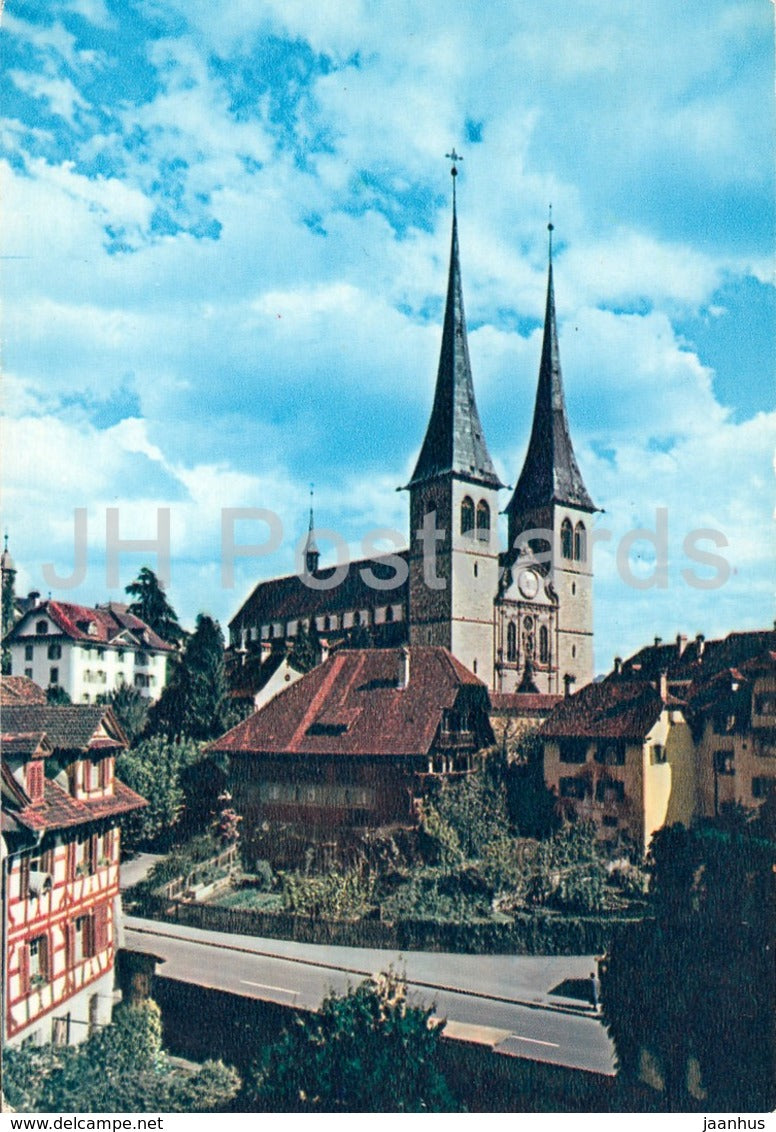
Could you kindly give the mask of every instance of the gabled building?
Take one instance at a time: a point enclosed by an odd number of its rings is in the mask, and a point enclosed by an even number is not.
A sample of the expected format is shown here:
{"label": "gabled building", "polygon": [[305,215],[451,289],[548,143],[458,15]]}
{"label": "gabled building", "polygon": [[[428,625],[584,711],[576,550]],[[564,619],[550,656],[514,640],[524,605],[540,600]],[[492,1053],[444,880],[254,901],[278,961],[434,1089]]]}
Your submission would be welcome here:
{"label": "gabled building", "polygon": [[696,745],[697,809],[702,816],[717,816],[722,806],[737,803],[748,808],[759,807],[770,793],[776,792],[776,651],[768,650],[759,656],[744,662],[740,667],[728,667],[705,679],[698,680],[691,686],[687,698],[687,709]]}
{"label": "gabled building", "polygon": [[628,839],[645,853],[653,833],[664,825],[679,822],[689,824],[696,811],[694,746],[682,703],[669,694],[665,681],[625,680],[610,677],[558,702],[539,732],[543,741],[545,782],[566,809],[579,819],[594,821],[602,840]]}
{"label": "gabled building", "polygon": [[120,816],[146,803],[114,776],[115,755],[128,743],[110,707],[89,705],[58,706],[9,700],[4,685],[2,712],[2,792],[3,1000],[2,1021],[4,1042],[14,1046],[24,1042],[77,1042],[110,1019],[113,1004],[114,960],[120,924],[119,882]]}
{"label": "gabled building", "polygon": [[416,803],[431,781],[467,774],[477,765],[477,752],[494,741],[488,717],[488,694],[485,685],[442,647],[410,647],[398,649],[341,649],[211,745],[208,751],[228,755],[230,788],[236,809],[243,816],[243,840],[250,848],[268,822],[272,829],[272,852],[279,852],[283,841],[342,842],[352,830],[413,826],[417,820]]}
{"label": "gabled building", "polygon": [[476,402],[464,308],[455,189],[457,170],[454,164],[452,227],[446,301],[433,403],[423,443],[409,483],[409,550],[380,560],[352,562],[339,583],[333,583],[334,570],[320,571],[312,515],[299,575],[260,582],[229,624],[232,649],[260,650],[269,641],[278,651],[289,647],[301,624],[326,635],[332,648],[366,628],[378,646],[444,647],[496,693],[558,695],[571,686],[581,687],[593,678],[591,516],[596,509],[586,488],[572,446],[559,359],[551,242],[542,351],[531,435],[523,468],[507,510],[509,531],[506,550],[500,545],[498,526],[500,480],[490,456]]}
{"label": "gabled building", "polygon": [[123,686],[136,687],[145,698],[153,700],[159,697],[166,683],[167,657],[175,650],[140,619],[129,612],[125,604],[110,603],[92,608],[49,599],[31,608],[22,616],[6,639],[11,655],[13,675],[26,677],[43,687],[58,687],[65,690],[73,703],[95,703],[98,696]]}

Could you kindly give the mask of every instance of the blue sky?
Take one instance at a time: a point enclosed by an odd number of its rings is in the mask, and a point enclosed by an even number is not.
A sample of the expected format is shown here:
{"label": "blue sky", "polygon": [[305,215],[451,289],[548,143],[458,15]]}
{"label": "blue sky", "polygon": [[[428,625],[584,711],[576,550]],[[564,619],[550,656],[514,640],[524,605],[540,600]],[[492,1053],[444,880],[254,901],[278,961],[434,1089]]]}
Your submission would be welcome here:
{"label": "blue sky", "polygon": [[[354,547],[376,526],[407,532],[407,499],[394,488],[407,480],[421,443],[433,393],[449,242],[450,180],[444,154],[454,145],[464,156],[458,183],[461,256],[477,399],[489,446],[504,482],[515,483],[524,456],[539,360],[549,201],[556,226],[555,283],[568,407],[578,460],[612,541],[596,548],[597,668],[652,638],[768,625],[773,617],[772,471],[774,363],[773,5],[763,0],[535,3],[521,1],[269,0],[52,0],[47,4],[8,0],[3,14],[2,149],[5,409],[3,515],[19,570],[18,589],[47,589],[44,562],[66,577],[73,567],[73,509],[89,511],[88,574],[77,588],[54,593],[91,602],[121,595],[105,581],[105,513],[118,506],[122,538],[153,538],[156,508],[170,507],[172,528],[171,600],[187,625],[203,609],[227,622],[254,581],[293,568],[295,542],[305,531],[308,483],[316,482],[316,518]],[[268,507],[283,520],[284,542],[272,555],[238,562],[232,590],[220,583],[221,507]],[[636,590],[617,573],[616,548],[629,529],[654,528],[657,507],[668,512],[667,585]],[[712,592],[687,585],[683,538],[699,527],[722,533],[731,577]],[[122,585],[130,581],[148,554],[122,557]],[[648,577],[652,551],[639,542],[632,569]],[[245,527],[240,538],[259,541],[260,529]]]}

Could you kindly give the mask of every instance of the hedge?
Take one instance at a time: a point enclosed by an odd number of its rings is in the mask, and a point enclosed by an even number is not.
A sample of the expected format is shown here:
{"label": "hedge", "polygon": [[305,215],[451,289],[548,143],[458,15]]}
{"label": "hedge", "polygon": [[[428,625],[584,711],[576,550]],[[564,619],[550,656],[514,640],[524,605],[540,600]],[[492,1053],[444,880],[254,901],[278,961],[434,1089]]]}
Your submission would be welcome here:
{"label": "hedge", "polygon": [[574,916],[540,910],[534,913],[518,913],[511,922],[483,920],[456,922],[409,920],[392,923],[378,920],[341,921],[165,899],[157,896],[145,896],[136,908],[137,914],[209,930],[291,940],[299,942],[406,951],[429,951],[480,954],[544,954],[548,955],[599,954],[606,950],[614,933],[624,925],[636,922],[635,918],[602,915]]}

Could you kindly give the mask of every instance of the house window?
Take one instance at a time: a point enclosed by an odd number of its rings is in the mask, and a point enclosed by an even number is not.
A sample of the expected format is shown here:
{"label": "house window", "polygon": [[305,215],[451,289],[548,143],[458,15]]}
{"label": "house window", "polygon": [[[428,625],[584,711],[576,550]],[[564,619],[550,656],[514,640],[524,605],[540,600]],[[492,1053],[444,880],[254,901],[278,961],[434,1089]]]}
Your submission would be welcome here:
{"label": "house window", "polygon": [[[140,651],[135,654],[135,663],[139,666],[144,666],[148,665],[148,655],[144,652]],[[274,626],[270,626],[269,636],[273,636],[274,630]]]}
{"label": "house window", "polygon": [[547,626],[541,625],[539,632],[539,659],[540,663],[546,665],[549,661],[549,634]]}
{"label": "house window", "polygon": [[595,754],[595,761],[604,765],[616,765],[621,766],[625,764],[625,743],[622,741],[601,742],[596,749]]}
{"label": "house window", "polygon": [[758,694],[755,698],[755,713],[759,715],[772,715],[776,714],[776,693],[769,692]]}
{"label": "house window", "polygon": [[578,777],[561,777],[559,781],[559,791],[560,797],[567,798],[571,798],[580,800],[584,799],[588,791],[586,779]]}
{"label": "house window", "polygon": [[515,622],[509,622],[507,629],[507,662],[515,662],[517,658],[517,636]]}
{"label": "house window", "polygon": [[473,500],[467,495],[463,500],[461,506],[461,535],[469,535],[474,531],[475,525],[475,509]]}
{"label": "house window", "polygon": [[472,670],[475,675],[477,674],[478,663],[476,657],[473,661],[473,665]]}
{"label": "house window", "polygon": [[482,500],[478,503],[476,514],[477,538],[483,541],[487,541],[490,536],[490,531],[491,515],[490,508],[486,501]]}
{"label": "house window", "polygon": [[353,626],[355,627],[360,626],[362,622],[361,613],[357,610],[353,615]]}
{"label": "house window", "polygon": [[76,918],[74,926],[73,939],[72,962],[77,963],[89,958],[94,954],[93,922],[91,916],[85,915]]}
{"label": "house window", "polygon": [[559,747],[559,759],[561,763],[580,764],[585,763],[587,759],[587,742],[573,739],[565,739],[560,742]]}
{"label": "house window", "polygon": [[714,767],[717,774],[727,776],[734,776],[735,770],[734,751],[730,749],[724,749],[718,750],[714,753]]}
{"label": "house window", "polygon": [[387,606],[385,614],[385,621],[388,623],[393,622],[394,618],[394,612],[392,606]]}
{"label": "house window", "polygon": [[586,560],[586,530],[584,525],[581,521],[576,524],[574,532],[574,560],[582,562]]}
{"label": "house window", "polygon": [[33,661],[33,645],[25,645],[25,653],[24,655],[25,661]]}
{"label": "house window", "polygon": [[61,659],[62,649],[60,644],[52,644],[48,646],[47,655],[49,660],[56,660]]}
{"label": "house window", "polygon": [[48,635],[48,622],[45,620],[41,620],[36,623],[36,633],[39,635]]}
{"label": "house window", "polygon": [[50,978],[48,936],[42,935],[31,940],[29,944],[28,976],[31,987],[48,982]]}
{"label": "house window", "polygon": [[598,782],[596,788],[595,795],[597,802],[623,802],[625,797],[624,782],[604,779]]}
{"label": "house window", "polygon": [[25,675],[28,679],[32,679],[33,677],[33,669],[31,668],[25,668]]}
{"label": "house window", "polygon": [[59,681],[59,671],[58,667],[52,667],[50,670],[49,684],[54,685],[58,685]]}
{"label": "house window", "polygon": [[561,528],[561,554],[564,559],[573,560],[573,530],[572,525],[569,519],[565,518],[562,523]]}
{"label": "house window", "polygon": [[762,776],[752,778],[752,795],[754,798],[763,799],[776,789],[776,778],[769,776]]}
{"label": "house window", "polygon": [[652,765],[661,765],[666,763],[667,759],[665,746],[662,744],[655,744],[651,747],[650,754],[650,761]]}
{"label": "house window", "polygon": [[117,658],[119,662],[123,661],[125,658],[125,650],[123,649],[119,649],[117,654]]}

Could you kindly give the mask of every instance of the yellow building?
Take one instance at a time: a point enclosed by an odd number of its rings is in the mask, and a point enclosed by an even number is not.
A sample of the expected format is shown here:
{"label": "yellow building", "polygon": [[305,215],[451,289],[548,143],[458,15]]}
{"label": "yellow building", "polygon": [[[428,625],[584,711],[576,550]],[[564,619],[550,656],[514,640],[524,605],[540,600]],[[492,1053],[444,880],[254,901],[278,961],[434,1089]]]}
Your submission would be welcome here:
{"label": "yellow building", "polygon": [[675,822],[689,823],[695,811],[695,766],[692,736],[680,703],[666,692],[665,681],[620,680],[614,676],[585,688],[561,701],[542,727],[545,781],[568,811],[581,819],[594,821],[602,840],[613,841],[625,838],[645,852],[652,834],[663,825]]}

